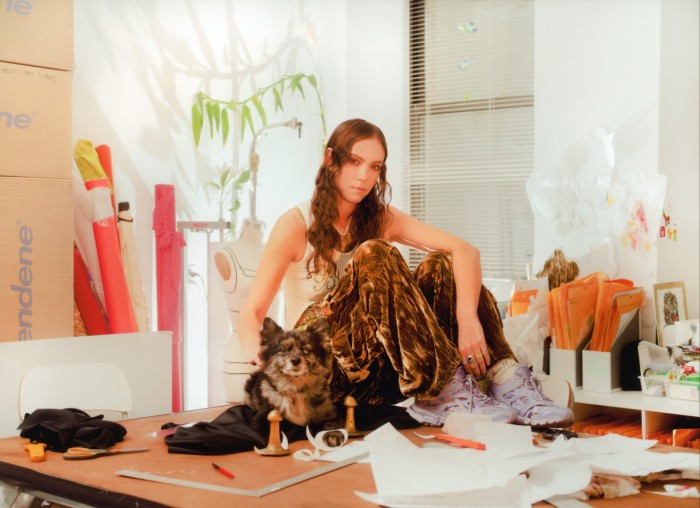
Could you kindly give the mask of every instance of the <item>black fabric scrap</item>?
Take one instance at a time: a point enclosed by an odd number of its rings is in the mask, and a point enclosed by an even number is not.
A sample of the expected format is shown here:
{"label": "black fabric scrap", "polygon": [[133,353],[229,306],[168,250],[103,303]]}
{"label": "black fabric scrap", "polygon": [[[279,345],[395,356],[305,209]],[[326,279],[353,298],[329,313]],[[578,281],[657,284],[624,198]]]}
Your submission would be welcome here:
{"label": "black fabric scrap", "polygon": [[98,448],[102,449],[111,447],[122,441],[127,432],[123,426],[117,423],[103,420],[104,415],[91,416],[79,409],[71,408],[64,409],[39,409],[25,415],[23,422],[17,428],[21,430],[20,437],[27,438],[34,442],[46,443],[49,450],[61,453],[72,447]]}
{"label": "black fabric scrap", "polygon": [[[229,408],[210,422],[200,422],[188,427],[178,427],[174,434],[169,435],[164,438],[169,453],[175,453],[205,455],[220,455],[253,450],[254,447],[263,448],[267,445],[269,432],[269,422],[265,421],[263,425],[257,429],[252,424],[254,413],[248,405],[237,405]],[[404,408],[393,406],[360,406],[355,409],[355,422],[359,430],[373,430],[386,423],[390,423],[398,429],[414,428],[420,425],[406,413]],[[283,420],[280,424],[280,428],[290,442],[306,439],[306,428]],[[322,425],[309,426],[313,434],[323,430]],[[171,428],[174,424],[164,424],[163,428]]]}

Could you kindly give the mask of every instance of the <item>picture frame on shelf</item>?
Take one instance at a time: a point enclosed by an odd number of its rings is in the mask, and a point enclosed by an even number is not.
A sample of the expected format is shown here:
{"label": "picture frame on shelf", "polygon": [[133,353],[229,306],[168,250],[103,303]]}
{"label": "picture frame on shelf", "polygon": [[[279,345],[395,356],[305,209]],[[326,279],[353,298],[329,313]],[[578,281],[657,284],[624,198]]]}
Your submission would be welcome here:
{"label": "picture frame on shelf", "polygon": [[654,298],[656,311],[657,337],[658,344],[662,346],[667,345],[673,345],[673,326],[677,321],[687,320],[687,307],[685,291],[685,286],[683,281],[670,282],[654,284]]}

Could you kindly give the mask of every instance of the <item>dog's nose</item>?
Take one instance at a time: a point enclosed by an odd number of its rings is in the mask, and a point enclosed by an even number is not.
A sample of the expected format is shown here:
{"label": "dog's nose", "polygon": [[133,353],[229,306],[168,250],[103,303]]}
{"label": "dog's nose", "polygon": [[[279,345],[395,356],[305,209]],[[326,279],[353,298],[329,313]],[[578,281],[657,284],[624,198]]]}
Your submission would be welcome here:
{"label": "dog's nose", "polygon": [[301,363],[301,358],[292,358],[291,361],[292,365],[297,366]]}

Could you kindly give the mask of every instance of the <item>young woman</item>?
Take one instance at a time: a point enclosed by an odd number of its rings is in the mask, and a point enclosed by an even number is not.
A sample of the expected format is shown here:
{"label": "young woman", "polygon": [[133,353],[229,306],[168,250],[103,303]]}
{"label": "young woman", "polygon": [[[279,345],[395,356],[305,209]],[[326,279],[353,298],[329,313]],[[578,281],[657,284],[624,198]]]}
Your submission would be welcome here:
{"label": "young woman", "polygon": [[[316,180],[312,200],[284,213],[273,227],[257,274],[238,320],[238,335],[251,363],[259,365],[260,326],[280,286],[284,293],[287,328],[303,327],[322,316],[329,321],[334,362],[330,383],[333,399],[338,401],[350,394],[363,404],[391,404],[412,396],[416,401],[407,411],[421,424],[442,425],[450,411],[492,415],[493,420],[533,425],[566,426],[574,421],[570,409],[556,405],[544,395],[527,366],[519,366],[503,334],[501,321],[493,296],[482,286],[479,250],[462,239],[418,221],[388,204],[390,187],[386,179],[387,144],[380,128],[359,118],[341,123],[330,137]],[[392,242],[429,252],[413,274]],[[489,383],[487,395],[480,388],[476,379],[484,375]]]}

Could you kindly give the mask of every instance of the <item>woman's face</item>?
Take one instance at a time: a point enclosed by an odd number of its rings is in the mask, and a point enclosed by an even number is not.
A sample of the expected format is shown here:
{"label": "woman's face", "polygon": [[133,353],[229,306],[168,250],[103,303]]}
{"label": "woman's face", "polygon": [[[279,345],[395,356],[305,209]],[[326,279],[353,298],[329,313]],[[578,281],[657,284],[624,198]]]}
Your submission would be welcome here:
{"label": "woman's face", "polygon": [[372,191],[381,173],[381,169],[384,163],[385,153],[383,146],[377,138],[373,137],[357,141],[351,148],[349,161],[342,165],[340,172],[335,177],[335,186],[339,191],[341,200],[348,203],[357,204]]}

